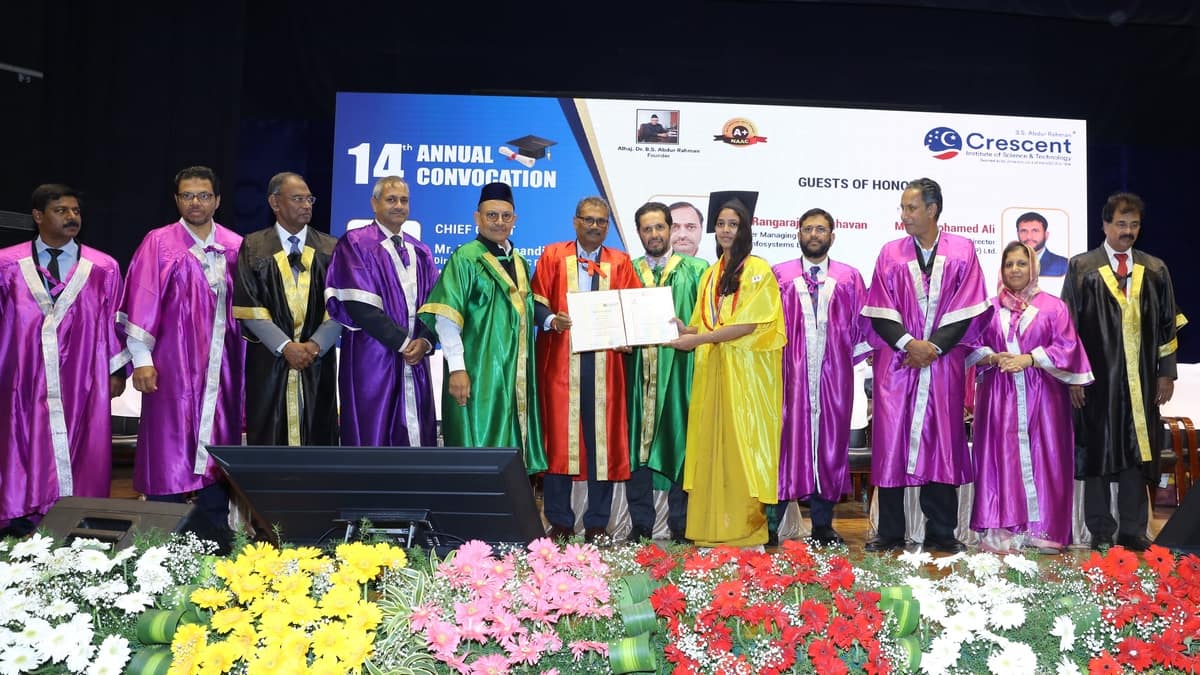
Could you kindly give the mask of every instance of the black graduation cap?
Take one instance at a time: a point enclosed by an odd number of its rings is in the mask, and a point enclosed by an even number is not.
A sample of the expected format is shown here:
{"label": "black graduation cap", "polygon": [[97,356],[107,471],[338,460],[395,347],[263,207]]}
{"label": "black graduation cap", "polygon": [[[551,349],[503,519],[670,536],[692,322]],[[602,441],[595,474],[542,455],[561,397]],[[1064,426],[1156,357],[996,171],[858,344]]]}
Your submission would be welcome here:
{"label": "black graduation cap", "polygon": [[[709,233],[714,233],[719,213],[726,203],[735,200],[740,201],[747,211],[752,220],[758,198],[758,191],[749,191],[729,190],[727,191],[719,191],[710,193],[708,205],[708,214],[705,229]],[[750,223],[744,223],[740,226],[750,226]]]}
{"label": "black graduation cap", "polygon": [[540,159],[546,156],[546,148],[555,144],[558,142],[532,135],[527,135],[513,140],[507,141],[508,145],[516,146],[518,150],[518,154],[535,159]]}

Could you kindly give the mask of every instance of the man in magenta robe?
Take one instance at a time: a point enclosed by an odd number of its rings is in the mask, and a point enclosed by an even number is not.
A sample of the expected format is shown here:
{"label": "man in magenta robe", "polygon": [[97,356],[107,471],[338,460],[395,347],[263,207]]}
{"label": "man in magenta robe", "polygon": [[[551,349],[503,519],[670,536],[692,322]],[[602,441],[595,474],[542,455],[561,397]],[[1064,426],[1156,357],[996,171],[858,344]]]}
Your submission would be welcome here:
{"label": "man in magenta robe", "polygon": [[827,254],[834,240],[834,219],[827,211],[817,208],[805,212],[800,218],[799,241],[804,257],[776,265],[773,269],[778,280],[788,337],[783,356],[784,395],[779,483],[779,504],[771,508],[781,516],[788,500],[809,499],[812,540],[826,546],[844,543],[832,526],[833,507],[851,488],[848,451],[851,413],[853,409],[854,365],[866,358],[871,348],[868,343],[869,323],[861,313],[867,294],[861,274],[854,267],[831,260]]}
{"label": "man in magenta robe", "polygon": [[955,536],[957,525],[957,486],[972,481],[973,471],[964,428],[966,342],[970,342],[991,316],[983,279],[973,240],[940,231],[937,223],[944,205],[940,186],[929,178],[912,180],[901,196],[901,218],[908,236],[885,244],[878,257],[863,315],[871,319],[873,331],[874,407],[871,482],[878,487],[879,513],[878,536],[864,547],[870,552],[902,549],[905,545],[904,487],[921,486],[920,505],[927,520],[924,549],[954,553],[966,548]]}
{"label": "man in magenta robe", "polygon": [[326,304],[330,316],[350,330],[343,332],[339,366],[339,385],[341,409],[341,443],[347,446],[437,446],[437,434],[428,355],[435,341],[433,332],[417,317],[417,310],[425,303],[438,274],[429,248],[401,229],[410,214],[408,185],[401,179],[391,175],[380,179],[373,188],[371,200],[376,219],[372,224],[347,232],[336,244],[327,274]]}
{"label": "man in magenta robe", "polygon": [[220,201],[219,181],[209,167],[195,166],[180,170],[175,179],[175,198],[181,220],[149,231],[135,252],[128,271],[123,321],[134,368],[131,383],[143,396],[132,486],[156,501],[184,501],[190,492],[220,538],[228,534],[228,494],[208,446],[242,444],[244,345],[232,313],[232,278],[242,237],[212,220]]}
{"label": "man in magenta robe", "polygon": [[39,235],[33,240],[0,250],[0,381],[0,409],[7,415],[0,443],[0,533],[26,535],[60,496],[108,497],[111,479],[111,433],[110,398],[121,395],[125,385],[124,367],[128,357],[117,335],[115,321],[121,290],[120,268],[112,257],[77,242],[82,220],[78,192],[63,184],[44,184],[32,192],[32,214]]}

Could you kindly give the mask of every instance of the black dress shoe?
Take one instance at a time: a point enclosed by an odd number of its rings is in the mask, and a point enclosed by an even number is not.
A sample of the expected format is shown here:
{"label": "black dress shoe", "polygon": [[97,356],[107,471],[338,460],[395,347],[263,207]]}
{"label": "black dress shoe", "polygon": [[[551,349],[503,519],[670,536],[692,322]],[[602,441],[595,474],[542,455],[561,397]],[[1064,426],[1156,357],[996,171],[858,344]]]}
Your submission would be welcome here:
{"label": "black dress shoe", "polygon": [[844,540],[831,526],[822,526],[813,528],[809,538],[813,542],[825,546],[841,545],[846,544]]}
{"label": "black dress shoe", "polygon": [[1152,543],[1145,536],[1139,535],[1134,535],[1118,534],[1116,540],[1116,544],[1132,551],[1141,552],[1146,551]]}
{"label": "black dress shoe", "polygon": [[1113,545],[1113,541],[1111,536],[1093,536],[1090,546],[1092,550],[1106,550]]}
{"label": "black dress shoe", "polygon": [[565,541],[574,536],[574,529],[560,525],[552,524],[547,533],[547,537],[560,542]]}
{"label": "black dress shoe", "polygon": [[606,528],[602,527],[589,527],[585,529],[584,539],[586,543],[590,543],[602,546],[611,542]]}
{"label": "black dress shoe", "polygon": [[966,551],[967,546],[953,537],[946,539],[935,539],[927,537],[923,544],[923,548],[927,551],[941,552],[952,554]]}
{"label": "black dress shoe", "polygon": [[771,547],[779,547],[779,541],[778,532],[774,530],[768,530],[768,538],[766,546]]}
{"label": "black dress shoe", "polygon": [[867,552],[886,552],[902,550],[906,547],[906,540],[902,537],[887,538],[877,537],[866,542],[863,549]]}
{"label": "black dress shoe", "polygon": [[627,540],[630,542],[636,543],[645,540],[652,540],[653,536],[652,531],[646,528],[636,526],[632,528]]}
{"label": "black dress shoe", "polygon": [[684,531],[671,530],[670,536],[671,540],[674,544],[683,545],[692,544],[691,540],[687,539]]}

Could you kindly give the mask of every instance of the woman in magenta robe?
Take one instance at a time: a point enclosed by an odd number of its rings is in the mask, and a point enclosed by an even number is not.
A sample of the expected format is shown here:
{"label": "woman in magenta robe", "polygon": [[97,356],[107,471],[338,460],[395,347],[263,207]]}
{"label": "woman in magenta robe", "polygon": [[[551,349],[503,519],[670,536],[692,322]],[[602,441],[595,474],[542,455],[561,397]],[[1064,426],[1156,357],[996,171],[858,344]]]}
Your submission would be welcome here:
{"label": "woman in magenta robe", "polygon": [[976,479],[971,528],[982,533],[981,547],[990,552],[1007,553],[1027,544],[1052,553],[1070,543],[1074,436],[1068,385],[1086,385],[1093,381],[1088,360],[1071,321],[1069,311],[1061,300],[1038,289],[1036,255],[1024,244],[1014,241],[1004,249],[998,296],[991,300],[995,308],[990,324],[966,363],[979,365],[973,450]]}

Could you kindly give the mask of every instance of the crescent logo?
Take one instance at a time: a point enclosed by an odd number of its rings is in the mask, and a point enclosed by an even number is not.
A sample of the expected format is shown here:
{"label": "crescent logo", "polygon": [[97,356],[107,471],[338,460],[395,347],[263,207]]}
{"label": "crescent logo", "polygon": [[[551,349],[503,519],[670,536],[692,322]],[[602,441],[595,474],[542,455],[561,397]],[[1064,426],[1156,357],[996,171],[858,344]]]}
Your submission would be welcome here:
{"label": "crescent logo", "polygon": [[928,131],[924,138],[924,145],[931,152],[934,159],[943,160],[950,159],[958,155],[962,147],[962,138],[955,130],[947,127],[937,127]]}

